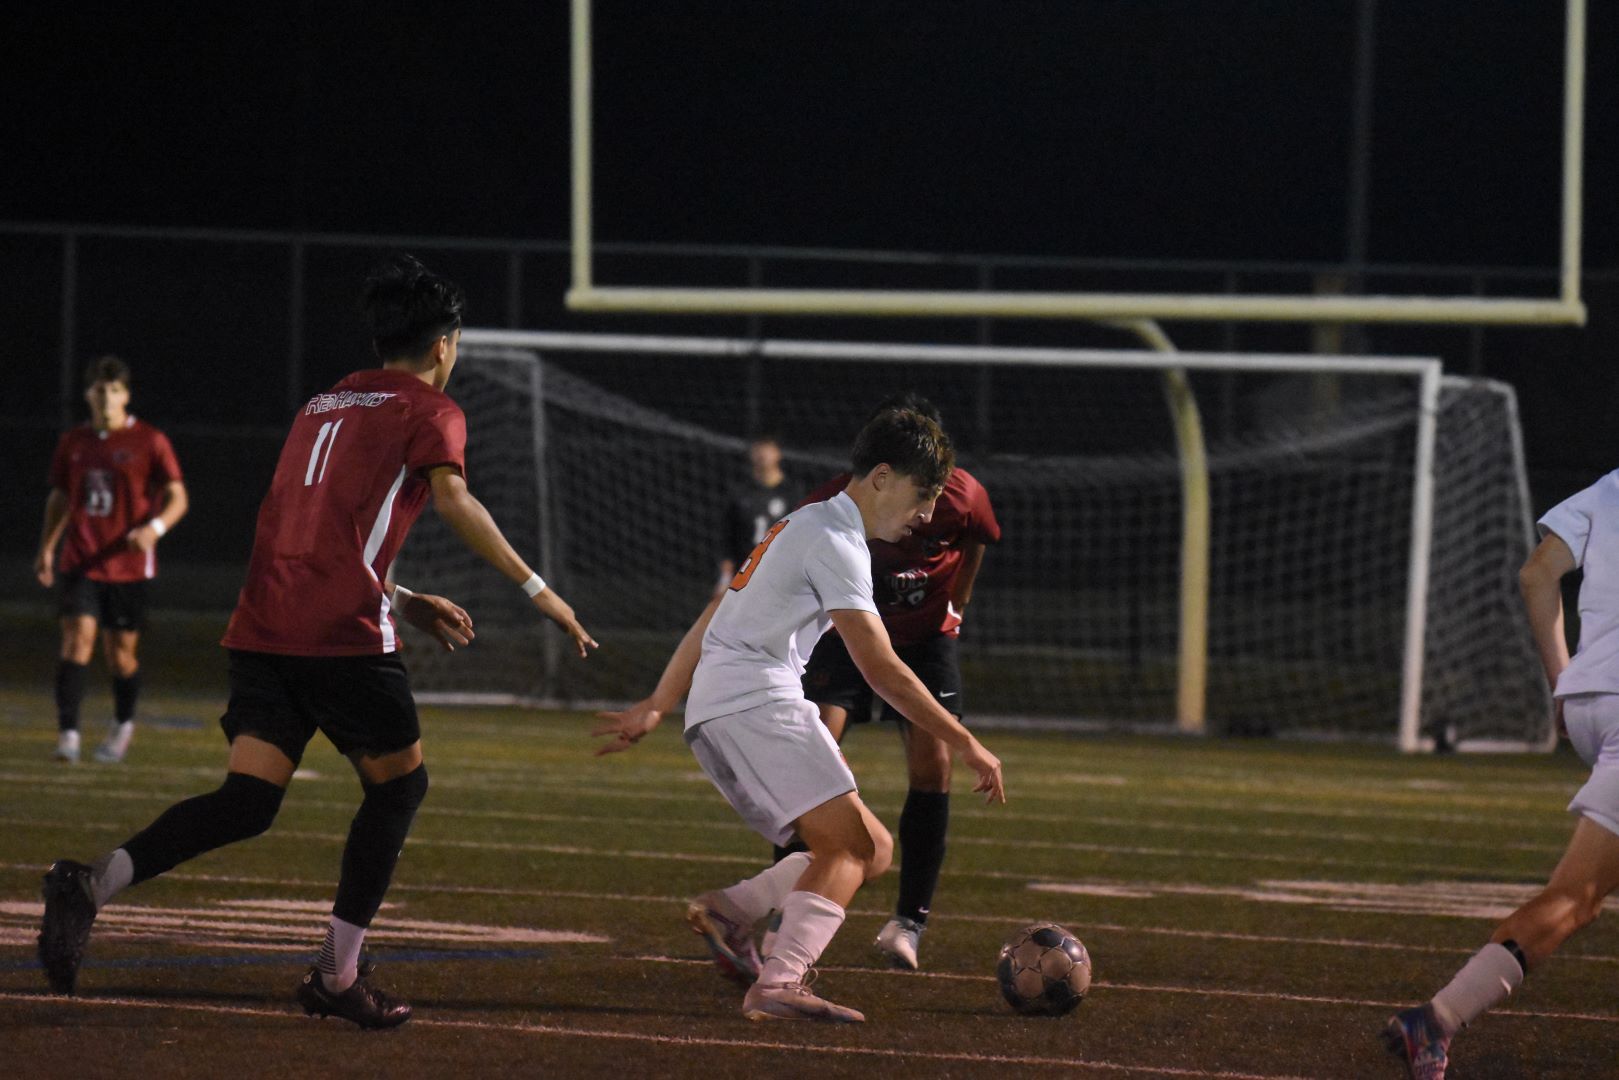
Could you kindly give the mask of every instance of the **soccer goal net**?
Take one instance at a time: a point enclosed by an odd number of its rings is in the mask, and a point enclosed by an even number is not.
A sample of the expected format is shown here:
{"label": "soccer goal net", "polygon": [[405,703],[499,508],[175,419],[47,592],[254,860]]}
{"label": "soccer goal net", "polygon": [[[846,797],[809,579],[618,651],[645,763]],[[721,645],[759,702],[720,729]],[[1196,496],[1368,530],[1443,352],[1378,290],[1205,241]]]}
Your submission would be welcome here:
{"label": "soccer goal net", "polygon": [[581,662],[510,584],[470,554],[432,514],[425,515],[399,558],[398,580],[452,597],[472,612],[479,634],[473,647],[443,656],[416,635],[409,656],[418,689],[427,700],[585,705],[643,697],[717,581],[725,502],[746,476],[748,434],[767,430],[781,438],[789,481],[807,490],[841,471],[851,439],[879,399],[914,389],[938,404],[965,466],[987,487],[1005,535],[987,554],[960,641],[968,716],[1172,727],[1184,649],[1183,559],[1188,473],[1165,400],[1164,371],[1186,369],[1203,418],[1205,467],[1207,582],[1202,718],[1208,732],[1394,739],[1412,673],[1406,631],[1422,613],[1419,733],[1456,744],[1545,745],[1550,703],[1516,595],[1516,573],[1532,540],[1513,392],[1497,382],[1443,378],[1431,432],[1432,500],[1423,495],[1422,363],[1067,350],[973,349],[467,331],[450,391],[468,414],[468,481],[516,545],[568,599],[603,646]]}

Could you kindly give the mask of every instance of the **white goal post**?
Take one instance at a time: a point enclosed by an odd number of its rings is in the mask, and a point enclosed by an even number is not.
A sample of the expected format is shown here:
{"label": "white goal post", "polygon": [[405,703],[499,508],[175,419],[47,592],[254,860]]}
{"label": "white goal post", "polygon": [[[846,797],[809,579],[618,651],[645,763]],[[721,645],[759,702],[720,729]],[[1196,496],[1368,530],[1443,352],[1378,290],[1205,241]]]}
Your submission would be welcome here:
{"label": "white goal post", "polygon": [[[1515,596],[1515,573],[1532,540],[1513,396],[1503,385],[1442,377],[1437,360],[937,346],[466,330],[452,392],[469,412],[469,479],[520,547],[576,606],[605,648],[586,664],[570,664],[503,583],[427,519],[401,555],[400,579],[450,594],[470,609],[483,632],[473,648],[448,658],[412,653],[422,690],[452,700],[583,702],[629,699],[644,693],[713,581],[706,521],[746,443],[731,391],[748,365],[768,364],[773,398],[788,407],[789,469],[812,483],[833,474],[878,385],[906,385],[959,403],[946,425],[974,406],[972,373],[993,373],[1027,437],[998,452],[961,455],[1003,508],[1008,550],[992,554],[963,645],[973,711],[1158,725],[1288,734],[1393,738],[1409,752],[1441,738],[1473,745],[1547,746],[1550,704]],[[1239,385],[1231,414],[1245,419],[1208,442],[1201,538],[1193,534],[1186,452],[1163,413],[1163,375],[1171,370]],[[1352,386],[1333,407],[1303,421],[1273,400],[1303,379]],[[1079,435],[1137,407],[1121,430],[1144,432],[1140,446],[1086,450]],[[1214,547],[1199,604],[1185,602],[1185,551]],[[1198,699],[1187,709],[1187,666],[1208,671],[1193,684]],[[1211,622],[1189,634],[1186,620]]]}

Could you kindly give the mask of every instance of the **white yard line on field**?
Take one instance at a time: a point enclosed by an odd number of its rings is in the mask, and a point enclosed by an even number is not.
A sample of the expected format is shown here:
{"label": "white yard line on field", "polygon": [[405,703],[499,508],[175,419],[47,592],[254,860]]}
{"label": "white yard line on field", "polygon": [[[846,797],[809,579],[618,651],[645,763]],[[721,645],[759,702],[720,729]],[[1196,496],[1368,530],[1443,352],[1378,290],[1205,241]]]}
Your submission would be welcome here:
{"label": "white yard line on field", "polygon": [[[681,1047],[779,1051],[802,1059],[819,1055],[866,1057],[904,1061],[1025,1066],[1220,1080],[1308,1080],[1298,1076],[1129,1064],[1107,1061],[1021,1055],[919,1050],[894,1048],[797,1044],[764,1040],[662,1035],[647,1033],[516,1022],[468,1021],[414,1017],[409,1024],[414,1028],[565,1038],[592,1039]],[[184,1001],[129,998],[64,997],[0,992],[0,1001],[92,1008],[128,1008],[194,1012],[296,1020],[301,1019],[290,1009],[270,1009]]]}

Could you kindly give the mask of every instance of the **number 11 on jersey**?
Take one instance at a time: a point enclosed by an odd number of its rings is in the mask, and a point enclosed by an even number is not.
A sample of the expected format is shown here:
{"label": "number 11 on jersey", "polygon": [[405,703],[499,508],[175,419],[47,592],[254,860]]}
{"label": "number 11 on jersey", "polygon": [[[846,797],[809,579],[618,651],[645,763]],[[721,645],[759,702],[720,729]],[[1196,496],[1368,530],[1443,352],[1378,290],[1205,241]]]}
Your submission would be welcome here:
{"label": "number 11 on jersey", "polygon": [[[338,432],[344,421],[340,419],[334,423],[330,421],[323,423],[314,442],[306,472],[305,487],[322,482]],[[319,476],[316,475],[317,461],[319,465]],[[322,455],[323,444],[326,452]]]}

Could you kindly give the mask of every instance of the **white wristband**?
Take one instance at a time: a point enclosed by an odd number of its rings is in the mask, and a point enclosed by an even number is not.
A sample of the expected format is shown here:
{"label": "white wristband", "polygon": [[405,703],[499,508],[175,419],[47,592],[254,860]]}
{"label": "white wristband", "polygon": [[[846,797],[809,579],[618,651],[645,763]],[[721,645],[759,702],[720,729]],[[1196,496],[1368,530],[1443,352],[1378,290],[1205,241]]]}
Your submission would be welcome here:
{"label": "white wristband", "polygon": [[538,573],[533,573],[526,581],[521,584],[522,589],[528,597],[533,598],[546,588],[546,583]]}
{"label": "white wristband", "polygon": [[402,608],[409,598],[415,595],[411,590],[399,584],[395,583],[393,589],[393,596],[391,604],[393,608]]}
{"label": "white wristband", "polygon": [[156,534],[160,538],[164,536],[167,531],[167,527],[160,517],[153,517],[147,524]]}

